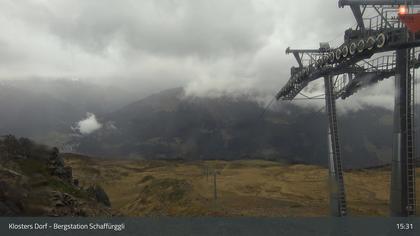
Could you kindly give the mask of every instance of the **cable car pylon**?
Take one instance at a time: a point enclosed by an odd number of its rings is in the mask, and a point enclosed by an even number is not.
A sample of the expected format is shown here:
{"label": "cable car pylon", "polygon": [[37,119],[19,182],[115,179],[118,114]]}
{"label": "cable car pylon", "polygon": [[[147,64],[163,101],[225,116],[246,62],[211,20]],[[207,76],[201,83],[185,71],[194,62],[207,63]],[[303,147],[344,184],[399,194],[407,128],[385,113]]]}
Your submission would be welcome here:
{"label": "cable car pylon", "polygon": [[[333,216],[343,216],[347,214],[341,158],[341,154],[335,106],[335,99],[340,98],[344,99],[352,95],[358,90],[371,84],[395,76],[395,90],[393,149],[391,168],[390,216],[416,216],[415,177],[415,149],[414,114],[415,100],[414,79],[409,70],[420,67],[419,51],[414,49],[420,46],[420,24],[407,22],[408,17],[415,9],[420,10],[420,0],[339,0],[339,7],[349,6],[356,20],[357,25],[356,29],[347,29],[344,34],[344,42],[336,48],[330,48],[328,44],[322,44],[319,50],[286,49],[286,53],[293,53],[300,67],[292,67],[290,79],[276,95],[276,100],[292,100],[312,81],[323,78],[325,86],[325,96],[329,130],[328,134],[329,154],[328,153],[330,180],[330,208]],[[367,9],[378,14],[373,17],[365,17]],[[373,56],[377,56],[373,60],[367,61]],[[332,80],[336,75],[336,81]]]}

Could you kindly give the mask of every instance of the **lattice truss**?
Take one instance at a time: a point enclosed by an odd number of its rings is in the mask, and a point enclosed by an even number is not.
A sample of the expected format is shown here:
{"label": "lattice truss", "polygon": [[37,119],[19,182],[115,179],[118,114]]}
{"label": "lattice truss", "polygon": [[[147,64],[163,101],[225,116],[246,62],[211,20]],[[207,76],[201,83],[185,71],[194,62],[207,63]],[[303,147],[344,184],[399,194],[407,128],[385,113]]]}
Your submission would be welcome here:
{"label": "lattice truss", "polygon": [[[297,61],[298,67],[291,67],[291,77],[284,87],[280,90],[276,96],[276,100],[293,100],[310,82],[326,76],[335,76],[334,89],[334,93],[335,97],[345,99],[364,87],[393,76],[396,72],[396,61],[395,50],[405,48],[413,48],[410,53],[409,67],[414,70],[420,66],[420,49],[416,48],[420,46],[420,34],[416,34],[408,33],[402,22],[398,18],[398,13],[402,10],[395,6],[367,6],[355,7],[351,6],[352,11],[356,19],[356,26],[345,31],[344,36],[344,42],[333,48],[327,43],[320,43],[320,48],[307,50],[303,49],[287,49],[285,54],[293,54]],[[405,13],[415,13],[420,12],[419,6],[410,6]]]}

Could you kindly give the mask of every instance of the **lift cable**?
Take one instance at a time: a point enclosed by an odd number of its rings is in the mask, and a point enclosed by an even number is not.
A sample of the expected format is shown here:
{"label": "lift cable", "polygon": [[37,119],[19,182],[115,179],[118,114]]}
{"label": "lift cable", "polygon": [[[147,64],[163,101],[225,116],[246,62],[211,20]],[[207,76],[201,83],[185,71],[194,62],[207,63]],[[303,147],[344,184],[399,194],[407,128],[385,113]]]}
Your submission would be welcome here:
{"label": "lift cable", "polygon": [[264,116],[267,111],[276,99],[276,98],[274,95],[270,102],[266,105],[264,109],[260,115],[258,120],[261,120]]}
{"label": "lift cable", "polygon": [[[299,93],[305,98],[296,98],[291,101],[311,100],[324,100],[325,98],[320,96],[325,96],[325,94],[321,94],[310,97],[302,93]],[[275,95],[271,100],[264,108],[262,112],[259,117],[259,121],[260,120],[264,117],[265,114],[274,102],[276,99]],[[322,107],[317,113],[321,111],[321,110],[325,108],[326,107]]]}
{"label": "lift cable", "polygon": [[295,98],[294,101],[295,99],[300,100],[306,100],[319,99],[323,99],[325,98],[320,98],[321,96],[325,96],[325,94],[321,94],[310,97],[300,92],[298,93],[304,97],[306,98]]}

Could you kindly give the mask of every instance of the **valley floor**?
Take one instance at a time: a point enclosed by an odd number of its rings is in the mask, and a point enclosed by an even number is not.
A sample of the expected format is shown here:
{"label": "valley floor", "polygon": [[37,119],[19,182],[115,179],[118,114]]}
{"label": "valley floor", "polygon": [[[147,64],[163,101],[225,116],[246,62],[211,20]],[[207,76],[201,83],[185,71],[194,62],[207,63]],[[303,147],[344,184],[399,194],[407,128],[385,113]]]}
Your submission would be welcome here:
{"label": "valley floor", "polygon": [[[104,188],[110,198],[113,209],[126,216],[296,216],[301,217],[324,216],[329,215],[327,181],[327,169],[319,166],[282,164],[275,162],[256,160],[227,161],[150,161],[111,160],[92,158],[70,154],[65,154],[66,164],[73,167],[73,176],[79,180],[82,185],[99,184]],[[345,172],[345,184],[349,211],[351,216],[388,216],[388,210],[390,175],[390,170],[383,169],[355,170]],[[213,169],[217,172],[216,180],[217,200],[214,199],[214,182]],[[416,196],[420,196],[419,187]]]}

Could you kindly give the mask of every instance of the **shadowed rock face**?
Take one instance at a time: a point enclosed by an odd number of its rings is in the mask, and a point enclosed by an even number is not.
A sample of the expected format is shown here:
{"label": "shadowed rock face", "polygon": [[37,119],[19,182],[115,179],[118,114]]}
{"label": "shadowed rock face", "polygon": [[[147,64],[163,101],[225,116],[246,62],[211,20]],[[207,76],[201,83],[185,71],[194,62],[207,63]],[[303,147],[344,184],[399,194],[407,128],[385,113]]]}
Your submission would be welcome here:
{"label": "shadowed rock face", "polygon": [[103,216],[112,215],[111,210],[104,206],[110,206],[109,199],[107,204],[99,204],[99,200],[107,199],[106,193],[99,187],[95,188],[99,194],[99,199],[95,196],[91,196],[87,190],[77,185],[78,181],[73,179],[71,167],[65,165],[62,157],[59,153],[57,148],[49,148],[45,146],[36,144],[30,140],[25,138],[17,139],[11,135],[7,135],[0,138],[0,216],[94,216],[99,215]]}
{"label": "shadowed rock face", "polygon": [[60,155],[59,157],[59,152],[57,148],[53,148],[51,152],[50,156],[48,160],[48,164],[47,165],[51,175],[56,176],[69,183],[73,183],[72,170],[72,168],[64,165],[64,161],[62,157]]}
{"label": "shadowed rock face", "polygon": [[87,192],[91,195],[99,202],[105,205],[106,206],[110,207],[111,205],[111,203],[108,197],[108,196],[102,187],[98,185],[93,185],[95,186],[89,186],[91,187],[87,188]]}
{"label": "shadowed rock face", "polygon": [[18,188],[14,188],[4,181],[0,181],[0,215],[3,216],[18,216],[22,214],[24,209],[23,208],[22,202],[20,200],[22,197],[21,193]]}

